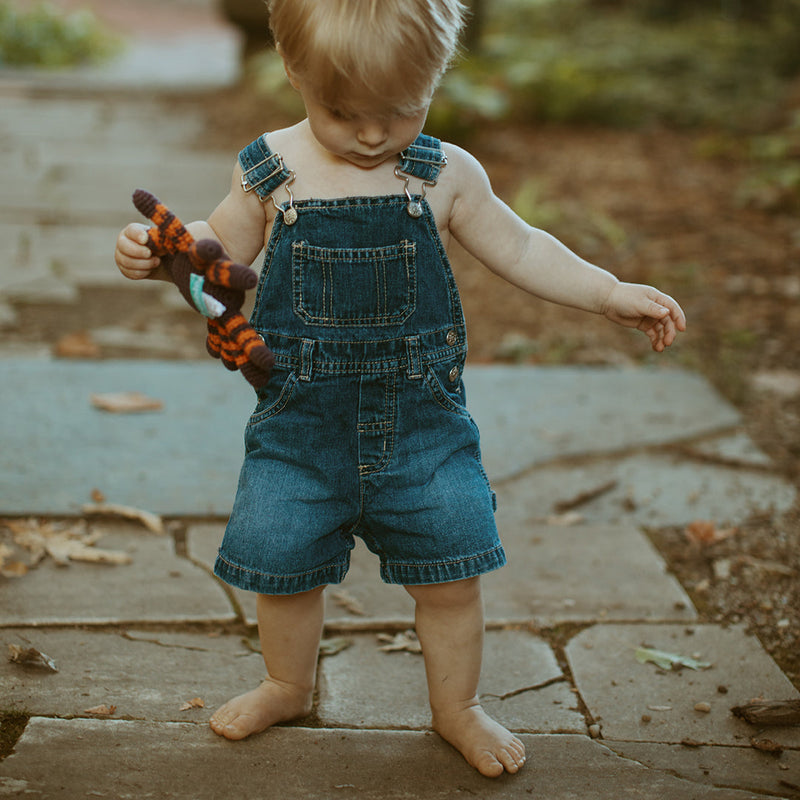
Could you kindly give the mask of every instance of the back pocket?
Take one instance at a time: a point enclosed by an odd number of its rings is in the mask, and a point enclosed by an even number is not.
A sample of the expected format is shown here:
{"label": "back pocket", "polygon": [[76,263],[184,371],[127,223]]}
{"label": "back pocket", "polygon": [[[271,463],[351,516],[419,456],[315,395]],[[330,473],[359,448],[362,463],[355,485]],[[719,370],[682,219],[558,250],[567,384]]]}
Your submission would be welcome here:
{"label": "back pocket", "polygon": [[416,246],[414,242],[404,240],[395,245],[375,248],[337,248],[317,247],[304,242],[294,242],[292,248],[293,307],[295,313],[308,324],[329,327],[354,326],[389,326],[404,323],[415,312],[417,291],[416,268]]}

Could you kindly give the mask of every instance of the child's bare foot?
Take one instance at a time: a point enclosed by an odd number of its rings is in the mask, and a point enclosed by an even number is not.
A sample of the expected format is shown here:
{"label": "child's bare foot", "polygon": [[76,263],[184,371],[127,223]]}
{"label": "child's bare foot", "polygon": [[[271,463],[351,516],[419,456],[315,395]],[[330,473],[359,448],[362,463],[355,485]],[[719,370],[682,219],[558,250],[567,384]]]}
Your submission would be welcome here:
{"label": "child's bare foot", "polygon": [[444,739],[461,752],[469,764],[487,777],[498,777],[505,771],[516,774],[526,761],[524,746],[520,740],[488,716],[479,705],[475,704],[453,712],[443,713],[434,713],[433,727]]}
{"label": "child's bare foot", "polygon": [[279,683],[268,678],[257,688],[245,694],[236,697],[226,703],[215,712],[210,721],[210,726],[216,734],[232,740],[238,740],[262,731],[275,724],[307,715],[311,711],[313,693],[291,685]]}

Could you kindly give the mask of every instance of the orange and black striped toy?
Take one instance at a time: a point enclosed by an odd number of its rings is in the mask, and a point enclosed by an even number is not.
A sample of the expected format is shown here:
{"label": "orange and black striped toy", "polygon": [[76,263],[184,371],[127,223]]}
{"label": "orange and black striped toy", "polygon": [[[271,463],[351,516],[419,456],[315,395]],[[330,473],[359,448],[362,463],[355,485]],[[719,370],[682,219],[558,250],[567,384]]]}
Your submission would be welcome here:
{"label": "orange and black striped toy", "polygon": [[257,274],[248,267],[235,263],[227,256],[219,242],[209,239],[195,241],[179,219],[152,194],[142,189],[137,189],[133,196],[133,203],[140,212],[155,224],[148,231],[148,245],[153,254],[160,257],[166,272],[189,304],[207,318],[207,351],[231,370],[240,370],[243,376],[257,389],[268,382],[275,359],[263,339],[247,321],[241,312],[246,290],[253,288],[257,282]]}

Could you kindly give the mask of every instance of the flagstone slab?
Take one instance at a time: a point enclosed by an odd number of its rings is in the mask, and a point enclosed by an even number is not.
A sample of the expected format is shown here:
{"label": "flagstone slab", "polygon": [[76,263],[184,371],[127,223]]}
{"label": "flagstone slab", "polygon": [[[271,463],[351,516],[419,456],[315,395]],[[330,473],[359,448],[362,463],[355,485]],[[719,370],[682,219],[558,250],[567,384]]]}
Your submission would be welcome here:
{"label": "flagstone slab", "polygon": [[550,464],[496,487],[503,505],[514,504],[514,513],[540,521],[556,514],[558,503],[567,503],[593,490],[604,489],[598,497],[577,505],[574,510],[587,524],[612,523],[651,527],[684,526],[697,519],[715,520],[720,526],[740,524],[751,516],[770,511],[781,513],[791,508],[797,497],[796,487],[783,477],[762,467],[750,469],[705,462],[674,453],[642,454],[594,460],[575,464]]}
{"label": "flagstone slab", "polygon": [[221,585],[201,568],[176,555],[172,537],[152,534],[127,526],[115,526],[96,543],[99,548],[122,551],[132,557],[132,564],[117,566],[72,562],[67,566],[57,566],[49,557],[22,577],[0,579],[0,626],[29,625],[126,624],[140,622],[176,622],[229,621],[234,619],[233,609]]}
{"label": "flagstone slab", "polygon": [[[695,747],[633,742],[604,742],[621,757],[634,760],[648,767],[704,784],[722,787],[746,787],[752,790],[781,797],[798,797],[800,789],[791,790],[792,786],[800,788],[800,751],[787,750],[778,756],[762,752],[750,747]],[[768,737],[767,731],[761,731],[763,736]]]}
{"label": "flagstone slab", "polygon": [[[43,716],[90,717],[86,710],[103,705],[115,707],[114,718],[166,721],[206,722],[217,708],[229,699],[256,687],[266,675],[262,657],[243,644],[241,636],[214,631],[202,633],[132,630],[109,632],[76,629],[62,630],[21,628],[0,630],[0,642],[5,652],[8,645],[34,647],[55,660],[58,673],[12,663],[6,659],[0,660],[0,707],[1,711]],[[205,706],[182,710],[183,705],[199,697]]]}
{"label": "flagstone slab", "polygon": [[[328,727],[407,729],[426,729],[431,725],[423,657],[406,651],[384,652],[380,649],[384,644],[374,633],[347,636],[352,645],[335,656],[323,658],[320,665],[318,717]],[[479,693],[486,710],[509,729],[524,732],[586,732],[585,719],[576,707],[575,698],[548,644],[525,631],[490,631],[486,634],[483,669]],[[531,687],[553,680],[551,685],[538,689]]]}
{"label": "flagstone slab", "polygon": [[[577,688],[590,713],[601,726],[604,739],[614,741],[677,743],[687,740],[702,744],[747,746],[758,729],[731,715],[730,708],[758,697],[784,700],[796,698],[800,695],[754,636],[747,635],[744,626],[682,625],[595,625],[580,633],[569,642],[566,653]],[[651,663],[639,663],[634,654],[641,645],[710,663],[710,669],[663,670]],[[795,727],[770,727],[767,737],[786,747],[800,748],[800,729]],[[710,712],[695,711],[698,702],[710,704]]]}
{"label": "flagstone slab", "polygon": [[[232,504],[243,453],[243,429],[254,405],[255,394],[245,381],[209,358],[207,362],[104,361],[100,362],[60,361],[44,362],[10,359],[0,361],[0,442],[0,508],[6,514],[75,514],[96,487],[111,501],[169,515],[227,515]],[[163,402],[163,410],[136,414],[111,414],[92,407],[91,393],[137,391]]]}
{"label": "flagstone slab", "polygon": [[531,757],[519,775],[490,779],[481,776],[451,747],[433,733],[407,731],[333,730],[292,727],[276,728],[241,742],[223,742],[206,727],[185,723],[45,719],[32,718],[12,755],[0,764],[0,788],[5,794],[69,800],[78,797],[169,797],[175,800],[209,800],[263,797],[266,786],[270,796],[284,800],[405,800],[409,798],[453,799],[472,796],[488,799],[527,800],[532,796],[564,800],[606,800],[613,797],[650,797],[669,800],[762,800],[766,794],[715,788],[677,778],[619,757],[601,744],[577,735],[544,736],[520,735]]}
{"label": "flagstone slab", "polygon": [[727,429],[738,424],[741,418],[738,412],[718,394],[701,375],[681,370],[667,369],[568,367],[524,367],[504,365],[488,365],[479,367],[468,366],[465,374],[468,406],[481,431],[484,461],[488,475],[494,481],[505,480],[537,465],[569,456],[596,454],[675,442]]}
{"label": "flagstone slab", "polygon": [[667,573],[666,564],[646,537],[630,525],[580,525],[572,527],[542,525],[526,519],[524,504],[506,501],[501,491],[497,518],[508,559],[507,566],[482,578],[488,619],[495,621],[522,622],[533,621],[541,625],[551,625],[566,621],[623,620],[673,621],[693,619],[697,616],[690,599],[676,579]]}

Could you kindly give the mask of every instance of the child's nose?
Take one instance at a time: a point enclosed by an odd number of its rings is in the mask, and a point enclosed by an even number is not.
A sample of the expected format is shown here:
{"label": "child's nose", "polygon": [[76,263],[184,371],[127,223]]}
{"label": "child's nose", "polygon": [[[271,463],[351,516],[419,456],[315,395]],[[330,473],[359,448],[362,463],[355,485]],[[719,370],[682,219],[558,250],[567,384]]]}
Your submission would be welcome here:
{"label": "child's nose", "polygon": [[358,139],[361,144],[371,147],[375,147],[385,142],[388,136],[388,129],[386,125],[379,121],[370,121],[360,124],[358,132]]}

